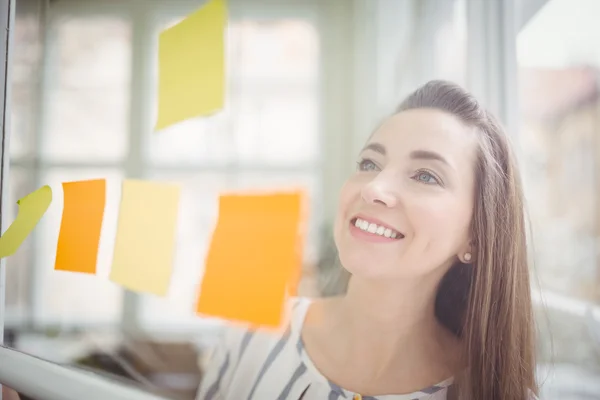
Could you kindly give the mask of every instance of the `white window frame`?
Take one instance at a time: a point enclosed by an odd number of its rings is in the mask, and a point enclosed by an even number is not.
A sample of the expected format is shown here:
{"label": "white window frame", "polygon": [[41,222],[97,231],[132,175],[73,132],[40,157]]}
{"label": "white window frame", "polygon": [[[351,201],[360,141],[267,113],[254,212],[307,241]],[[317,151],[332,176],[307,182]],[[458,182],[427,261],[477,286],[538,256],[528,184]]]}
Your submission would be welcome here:
{"label": "white window frame", "polygon": [[[0,125],[1,129],[0,134],[0,232],[4,232],[8,224],[6,215],[7,201],[9,166],[9,151],[8,153],[10,134],[10,103],[11,95],[9,82],[11,82],[11,59],[13,40],[11,33],[15,23],[15,0],[0,0],[0,88],[2,89],[0,95]],[[0,261],[0,345],[4,344],[4,332],[6,311],[5,306],[6,268],[6,261],[3,257]],[[2,396],[1,393],[1,381],[0,384],[0,400]]]}

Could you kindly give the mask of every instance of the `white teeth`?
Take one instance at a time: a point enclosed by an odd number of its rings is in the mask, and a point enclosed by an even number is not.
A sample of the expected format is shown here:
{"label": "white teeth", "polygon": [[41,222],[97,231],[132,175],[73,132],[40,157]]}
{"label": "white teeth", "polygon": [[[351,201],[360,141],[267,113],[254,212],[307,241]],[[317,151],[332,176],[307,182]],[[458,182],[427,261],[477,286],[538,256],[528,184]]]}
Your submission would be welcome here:
{"label": "white teeth", "polygon": [[378,226],[377,224],[373,223],[357,218],[354,223],[355,227],[373,234],[375,234],[389,238],[396,238],[400,236],[399,233],[383,226]]}

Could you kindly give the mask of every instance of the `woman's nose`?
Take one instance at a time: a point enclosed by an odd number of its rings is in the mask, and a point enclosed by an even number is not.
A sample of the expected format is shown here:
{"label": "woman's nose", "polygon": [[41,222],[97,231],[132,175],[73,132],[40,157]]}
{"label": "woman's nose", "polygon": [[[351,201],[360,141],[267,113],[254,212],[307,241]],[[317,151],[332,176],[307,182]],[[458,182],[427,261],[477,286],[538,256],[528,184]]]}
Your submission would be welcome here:
{"label": "woman's nose", "polygon": [[390,208],[395,207],[398,202],[397,188],[393,187],[391,183],[386,180],[376,178],[364,187],[361,193],[363,200],[369,204],[380,204]]}

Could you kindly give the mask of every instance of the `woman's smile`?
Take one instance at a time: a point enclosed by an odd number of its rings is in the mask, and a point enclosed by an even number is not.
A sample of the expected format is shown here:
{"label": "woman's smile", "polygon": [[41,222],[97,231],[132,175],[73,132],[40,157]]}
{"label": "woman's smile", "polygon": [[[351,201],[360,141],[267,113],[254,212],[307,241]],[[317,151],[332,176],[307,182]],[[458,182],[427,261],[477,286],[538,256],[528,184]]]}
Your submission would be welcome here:
{"label": "woman's smile", "polygon": [[354,237],[372,242],[381,243],[389,243],[396,242],[404,238],[404,235],[400,232],[386,224],[376,219],[362,216],[355,217],[350,220],[349,228],[351,233]]}

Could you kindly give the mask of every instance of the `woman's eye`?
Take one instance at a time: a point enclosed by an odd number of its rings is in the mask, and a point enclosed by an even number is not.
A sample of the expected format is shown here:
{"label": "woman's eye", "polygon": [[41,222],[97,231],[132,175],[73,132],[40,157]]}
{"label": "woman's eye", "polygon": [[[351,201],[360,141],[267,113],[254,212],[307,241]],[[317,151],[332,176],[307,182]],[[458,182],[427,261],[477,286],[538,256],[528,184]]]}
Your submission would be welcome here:
{"label": "woman's eye", "polygon": [[364,159],[358,163],[358,169],[361,171],[375,171],[379,170],[379,167],[372,161],[368,159]]}
{"label": "woman's eye", "polygon": [[439,180],[432,173],[425,171],[420,171],[412,178],[421,183],[430,184],[440,184]]}

